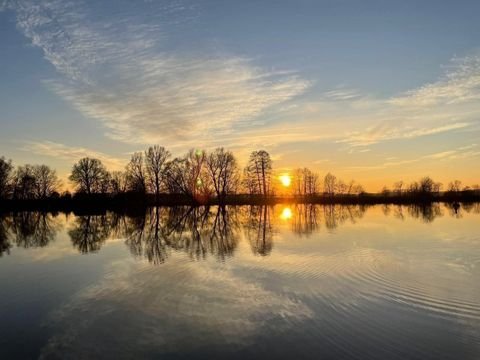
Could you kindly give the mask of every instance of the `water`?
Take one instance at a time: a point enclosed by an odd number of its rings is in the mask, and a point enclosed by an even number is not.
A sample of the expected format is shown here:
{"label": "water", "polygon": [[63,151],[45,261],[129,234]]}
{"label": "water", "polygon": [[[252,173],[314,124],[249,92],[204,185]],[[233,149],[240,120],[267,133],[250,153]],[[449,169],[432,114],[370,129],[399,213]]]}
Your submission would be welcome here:
{"label": "water", "polygon": [[148,210],[145,215],[125,216],[112,213],[89,215],[25,213],[2,216],[0,223],[0,358],[72,358],[134,358],[211,359],[215,358],[336,359],[480,359],[480,204],[458,207],[438,205],[423,207],[377,206],[373,207],[307,206],[244,207],[221,209],[158,208]]}

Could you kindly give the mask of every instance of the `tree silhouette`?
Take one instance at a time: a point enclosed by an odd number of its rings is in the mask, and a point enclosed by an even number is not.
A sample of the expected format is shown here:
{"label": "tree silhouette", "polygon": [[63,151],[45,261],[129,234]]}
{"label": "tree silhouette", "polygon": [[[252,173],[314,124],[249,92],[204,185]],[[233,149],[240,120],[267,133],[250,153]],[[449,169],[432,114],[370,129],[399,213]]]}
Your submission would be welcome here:
{"label": "tree silhouette", "polygon": [[10,184],[13,167],[11,160],[7,160],[3,157],[0,157],[0,199],[5,198],[9,195],[9,186]]}
{"label": "tree silhouette", "polygon": [[265,196],[271,194],[272,161],[268,152],[264,150],[256,151],[251,153],[248,164],[244,172],[246,186],[251,194],[257,194]]}
{"label": "tree silhouette", "polygon": [[145,151],[145,161],[147,176],[147,178],[150,188],[155,195],[157,203],[158,201],[160,192],[161,192],[162,183],[164,182],[165,170],[165,165],[168,159],[171,155],[170,152],[163,147],[156,145],[152,147],[149,147],[147,151]]}
{"label": "tree silhouette", "polygon": [[28,164],[23,166],[19,166],[14,173],[12,182],[13,196],[14,199],[27,200],[34,199],[36,194],[35,189],[36,184],[34,172],[34,167]]}
{"label": "tree silhouette", "polygon": [[35,179],[35,185],[36,197],[41,199],[45,199],[52,196],[56,192],[58,192],[60,185],[60,181],[57,176],[56,171],[51,169],[46,165],[38,165],[33,167],[33,175]]}
{"label": "tree silhouette", "polygon": [[201,150],[195,150],[191,149],[183,158],[176,158],[166,165],[166,177],[167,187],[172,194],[183,194],[188,196],[193,199],[198,200],[204,199],[210,196],[212,191],[210,187],[208,174],[205,167],[206,159],[206,153]]}
{"label": "tree silhouette", "polygon": [[224,201],[227,195],[235,192],[238,186],[239,174],[236,160],[232,152],[226,151],[222,148],[218,148],[206,158],[207,170],[214,188],[217,197],[222,202]]}
{"label": "tree silhouette", "polygon": [[294,180],[294,194],[297,196],[310,196],[318,194],[318,175],[307,168],[302,169],[296,169],[293,176]]}
{"label": "tree silhouette", "polygon": [[136,152],[132,155],[131,159],[126,168],[129,187],[129,190],[139,193],[144,194],[146,193],[146,171],[144,161],[143,152]]}
{"label": "tree silhouette", "polygon": [[86,157],[78,161],[78,163],[74,164],[69,180],[75,184],[77,188],[77,192],[84,193],[89,195],[102,192],[105,187],[106,179],[108,179],[108,173],[105,167],[100,160]]}
{"label": "tree silhouette", "polygon": [[327,174],[324,179],[324,193],[330,196],[333,196],[335,193],[337,186],[337,178],[333,175],[331,173],[327,173]]}
{"label": "tree silhouette", "polygon": [[113,171],[110,175],[110,188],[113,194],[115,195],[122,194],[126,192],[128,188],[128,182],[127,173],[123,171]]}

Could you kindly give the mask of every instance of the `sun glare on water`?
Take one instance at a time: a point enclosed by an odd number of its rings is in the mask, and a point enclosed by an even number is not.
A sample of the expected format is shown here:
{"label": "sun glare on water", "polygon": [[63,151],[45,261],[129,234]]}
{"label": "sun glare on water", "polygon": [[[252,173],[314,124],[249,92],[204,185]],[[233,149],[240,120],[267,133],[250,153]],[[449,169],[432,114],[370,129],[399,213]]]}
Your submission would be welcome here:
{"label": "sun glare on water", "polygon": [[282,211],[280,218],[283,220],[288,220],[292,218],[292,211],[289,207],[285,207]]}

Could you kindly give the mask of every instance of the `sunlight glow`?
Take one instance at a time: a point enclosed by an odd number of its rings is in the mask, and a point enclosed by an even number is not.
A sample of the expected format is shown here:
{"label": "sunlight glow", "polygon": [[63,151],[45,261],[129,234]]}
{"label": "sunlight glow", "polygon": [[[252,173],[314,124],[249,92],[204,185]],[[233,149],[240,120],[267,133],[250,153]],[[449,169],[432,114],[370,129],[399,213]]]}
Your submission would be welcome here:
{"label": "sunlight glow", "polygon": [[281,219],[284,220],[288,220],[292,218],[292,211],[289,207],[285,207],[282,212],[280,216]]}
{"label": "sunlight glow", "polygon": [[291,184],[291,176],[287,174],[282,174],[284,175],[279,176],[279,179],[281,183],[284,187],[289,187]]}

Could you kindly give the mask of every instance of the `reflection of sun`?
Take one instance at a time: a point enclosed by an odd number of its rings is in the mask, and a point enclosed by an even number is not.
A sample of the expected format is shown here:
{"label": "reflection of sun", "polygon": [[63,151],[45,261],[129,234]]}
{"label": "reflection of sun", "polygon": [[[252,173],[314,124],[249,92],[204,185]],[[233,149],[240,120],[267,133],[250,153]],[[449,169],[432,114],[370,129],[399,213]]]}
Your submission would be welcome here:
{"label": "reflection of sun", "polygon": [[288,220],[292,218],[292,212],[290,208],[289,207],[285,207],[282,212],[280,216],[282,220]]}
{"label": "reflection of sun", "polygon": [[279,176],[279,179],[281,183],[284,187],[289,187],[291,183],[291,179],[290,175],[286,174]]}

